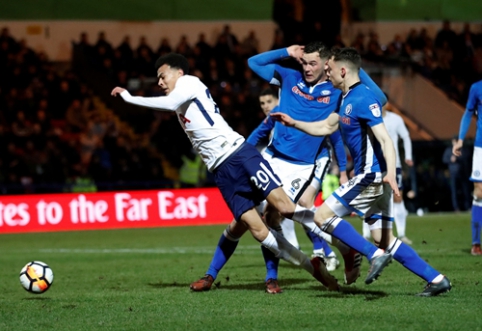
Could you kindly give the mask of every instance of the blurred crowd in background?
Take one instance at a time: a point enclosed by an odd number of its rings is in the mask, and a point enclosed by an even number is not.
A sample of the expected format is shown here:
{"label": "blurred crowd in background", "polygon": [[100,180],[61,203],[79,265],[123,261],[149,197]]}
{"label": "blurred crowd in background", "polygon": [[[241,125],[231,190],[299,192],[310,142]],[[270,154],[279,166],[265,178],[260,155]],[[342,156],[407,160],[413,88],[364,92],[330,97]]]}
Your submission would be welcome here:
{"label": "blurred crowd in background", "polygon": [[[49,60],[44,53],[33,51],[24,40],[17,40],[5,26],[0,33],[0,184],[2,194],[81,192],[113,190],[165,188],[214,185],[209,173],[200,174],[197,182],[183,183],[179,170],[188,162],[196,159],[189,142],[173,113],[130,108],[130,117],[117,110],[110,95],[98,92],[73,63],[56,63]],[[154,64],[158,57],[169,52],[181,53],[187,57],[191,66],[191,74],[197,76],[208,86],[224,117],[233,128],[246,138],[264,117],[258,105],[258,94],[268,85],[248,68],[246,59],[259,52],[259,43],[255,32],[251,31],[247,36],[235,36],[228,25],[224,26],[215,43],[208,43],[204,33],[200,31],[198,40],[190,41],[185,36],[175,42],[164,36],[157,45],[149,45],[144,38],[135,41],[126,36],[120,45],[113,45],[101,30],[96,37],[84,33],[72,43],[73,54],[81,54],[85,66],[105,78],[111,90],[114,86],[125,86],[133,95],[156,96],[161,92],[157,89]],[[381,45],[375,32],[368,35],[359,34],[349,45],[344,44],[340,37],[339,22],[333,22],[329,31],[323,34],[327,28],[314,18],[293,30],[280,23],[273,37],[272,50],[296,43],[303,44],[318,38],[331,46],[350,46],[357,48],[365,61],[381,65],[396,65],[409,66],[431,80],[454,100],[464,107],[471,82],[482,79],[482,34],[472,33],[468,24],[458,33],[452,30],[448,21],[443,23],[435,38],[430,38],[425,29],[409,31],[408,35],[397,34],[388,45]],[[428,160],[417,160],[415,144],[415,167],[406,177],[406,182],[417,194],[417,200],[408,201],[415,205],[406,207],[412,211],[421,207],[436,210],[450,210],[450,173],[442,158],[445,146],[438,145]],[[285,22],[290,19],[282,17],[286,11],[279,8],[274,13],[276,22]],[[461,168],[470,167],[469,159],[460,160]],[[285,65],[295,65],[288,61]]]}

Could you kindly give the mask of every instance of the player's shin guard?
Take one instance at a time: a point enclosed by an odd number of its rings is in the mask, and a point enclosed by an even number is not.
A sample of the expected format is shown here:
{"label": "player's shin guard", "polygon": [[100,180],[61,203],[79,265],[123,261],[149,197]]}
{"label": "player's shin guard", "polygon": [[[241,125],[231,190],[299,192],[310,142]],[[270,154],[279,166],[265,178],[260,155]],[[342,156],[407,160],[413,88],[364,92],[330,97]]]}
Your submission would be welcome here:
{"label": "player's shin guard", "polygon": [[370,260],[378,250],[376,246],[364,239],[355,229],[350,223],[337,216],[334,216],[324,222],[322,226],[322,230],[330,234],[350,247],[364,255]]}
{"label": "player's shin guard", "polygon": [[313,274],[313,267],[308,257],[295,247],[288,242],[285,238],[278,233],[274,231],[270,231],[267,237],[260,243],[264,246],[272,252],[273,252],[275,256],[295,265],[300,266],[304,269]]}
{"label": "player's shin guard", "polygon": [[282,220],[280,224],[281,226],[284,238],[294,246],[298,248],[300,247],[296,234],[295,229],[295,225],[294,221],[286,218]]}
{"label": "player's shin guard", "polygon": [[440,273],[432,267],[419,256],[414,249],[397,238],[388,246],[387,250],[393,257],[397,261],[403,265],[403,266],[429,283],[433,281]]}
{"label": "player's shin guard", "polygon": [[229,225],[224,231],[220,238],[208,270],[205,274],[211,275],[215,280],[219,272],[224,266],[227,262],[235,250],[239,242],[239,238],[233,236],[229,231]]}

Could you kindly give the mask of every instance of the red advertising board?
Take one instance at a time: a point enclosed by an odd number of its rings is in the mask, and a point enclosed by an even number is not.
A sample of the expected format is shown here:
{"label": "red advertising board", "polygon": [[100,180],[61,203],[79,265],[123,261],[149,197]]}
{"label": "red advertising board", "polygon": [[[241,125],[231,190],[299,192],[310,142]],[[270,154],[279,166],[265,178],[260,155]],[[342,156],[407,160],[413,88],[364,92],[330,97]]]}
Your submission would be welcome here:
{"label": "red advertising board", "polygon": [[75,194],[71,193],[59,194],[31,195],[0,196],[0,234],[6,233],[87,230],[123,228],[177,226],[219,224],[229,224],[233,217],[217,188],[204,188],[202,189],[162,190],[111,192]]}

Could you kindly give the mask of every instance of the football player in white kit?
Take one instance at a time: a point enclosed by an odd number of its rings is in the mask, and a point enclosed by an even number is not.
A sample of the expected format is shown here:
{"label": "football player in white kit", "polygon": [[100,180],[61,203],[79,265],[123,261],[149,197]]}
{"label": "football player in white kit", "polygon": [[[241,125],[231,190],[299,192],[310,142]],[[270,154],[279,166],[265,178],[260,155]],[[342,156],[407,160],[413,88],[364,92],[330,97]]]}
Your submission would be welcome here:
{"label": "football player in white kit", "polygon": [[[407,211],[404,204],[403,199],[402,170],[402,165],[400,157],[398,141],[401,137],[403,143],[405,158],[405,162],[409,167],[413,167],[412,152],[412,146],[409,133],[401,116],[389,110],[390,108],[390,103],[388,102],[382,109],[382,116],[387,130],[394,145],[396,157],[396,178],[398,187],[400,192],[400,196],[393,195],[393,215],[397,231],[397,235],[400,240],[407,244],[412,244],[412,242],[405,234],[406,227]],[[363,222],[363,235],[366,239],[370,239],[370,226],[365,222]]]}
{"label": "football player in white kit", "polygon": [[[339,286],[335,278],[330,275],[321,259],[317,258],[310,259],[275,231],[270,231],[264,223],[255,208],[264,198],[284,216],[302,223],[317,232],[322,232],[313,221],[314,213],[293,203],[280,186],[281,182],[279,178],[272,170],[269,164],[252,145],[245,143],[245,139],[228,125],[222,116],[208,89],[197,77],[188,75],[189,64],[186,58],[179,54],[171,53],[160,57],[156,62],[158,83],[164,95],[156,97],[134,97],[123,87],[115,87],[110,94],[114,96],[120,95],[127,103],[159,110],[176,112],[179,122],[196,150],[214,176],[215,181],[235,219],[226,229],[220,239],[226,244],[217,246],[227,250],[235,249],[240,237],[249,229],[254,238],[280,258],[303,268],[330,290],[337,291]],[[209,290],[213,281],[213,276],[206,276],[199,281],[208,284],[203,290]],[[221,258],[227,251],[215,252]]]}

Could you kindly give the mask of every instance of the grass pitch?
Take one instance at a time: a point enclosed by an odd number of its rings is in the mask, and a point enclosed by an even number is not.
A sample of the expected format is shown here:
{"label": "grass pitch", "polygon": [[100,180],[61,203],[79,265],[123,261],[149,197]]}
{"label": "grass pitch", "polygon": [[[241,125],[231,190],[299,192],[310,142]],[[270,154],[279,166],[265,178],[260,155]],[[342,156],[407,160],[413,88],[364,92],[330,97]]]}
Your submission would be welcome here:
{"label": "grass pitch", "polygon": [[[362,275],[357,284],[344,288],[341,293],[328,292],[304,271],[284,262],[280,262],[280,284],[285,292],[279,295],[264,294],[264,266],[258,243],[248,234],[243,237],[236,252],[219,276],[212,290],[204,293],[190,293],[189,284],[204,274],[224,226],[192,227],[0,235],[0,330],[282,330],[482,330],[482,315],[479,310],[482,300],[482,257],[470,256],[470,214],[432,214],[422,217],[413,216],[408,219],[407,234],[414,242],[413,246],[424,259],[451,279],[453,288],[450,293],[433,298],[421,298],[413,295],[422,290],[426,283],[396,262],[391,264],[377,281],[367,286],[363,281],[369,265],[364,261]],[[42,295],[31,294],[22,289],[18,279],[19,270],[30,260],[38,260],[48,263],[54,271],[55,279],[52,288]],[[311,246],[301,227],[297,226],[298,237],[305,252],[311,252]],[[343,273],[342,266],[333,273],[342,283]],[[360,230],[361,220],[349,219]]]}

